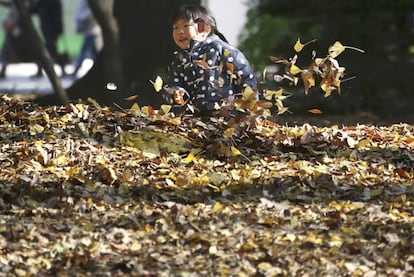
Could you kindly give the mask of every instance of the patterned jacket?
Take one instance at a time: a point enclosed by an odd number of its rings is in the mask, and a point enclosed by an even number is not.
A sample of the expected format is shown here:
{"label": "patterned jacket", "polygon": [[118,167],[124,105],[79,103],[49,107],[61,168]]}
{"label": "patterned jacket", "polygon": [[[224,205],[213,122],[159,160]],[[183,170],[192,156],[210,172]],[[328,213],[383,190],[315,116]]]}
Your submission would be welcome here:
{"label": "patterned jacket", "polygon": [[255,90],[257,87],[257,79],[248,61],[241,51],[225,42],[215,35],[211,35],[205,41],[192,41],[190,49],[186,50],[179,50],[175,52],[173,61],[169,69],[171,79],[166,88],[174,89],[180,87],[184,88],[189,94],[192,102],[199,111],[210,111],[214,110],[216,103],[221,106],[224,101],[240,97],[244,87],[249,86]]}

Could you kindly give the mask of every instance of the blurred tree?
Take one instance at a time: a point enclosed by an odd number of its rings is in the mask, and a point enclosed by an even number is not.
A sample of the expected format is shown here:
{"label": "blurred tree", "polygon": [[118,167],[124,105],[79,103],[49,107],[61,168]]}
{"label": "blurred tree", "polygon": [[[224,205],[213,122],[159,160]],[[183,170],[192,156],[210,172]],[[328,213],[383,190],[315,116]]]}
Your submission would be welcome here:
{"label": "blurred tree", "polygon": [[[345,66],[348,77],[355,75],[357,79],[342,83],[343,96],[339,97],[335,96],[326,101],[326,109],[336,112],[370,111],[384,115],[412,112],[414,96],[412,92],[411,75],[414,68],[414,59],[413,54],[410,50],[410,45],[414,45],[414,30],[413,22],[407,19],[412,18],[414,10],[414,0],[365,0],[333,1],[325,0],[303,1],[296,0],[286,1],[264,0],[256,0],[249,11],[246,31],[241,38],[241,48],[258,70],[262,70],[269,62],[267,56],[271,55],[288,58],[294,55],[293,46],[298,37],[303,42],[316,38],[317,42],[306,47],[300,59],[309,61],[311,57],[311,51],[316,50],[318,56],[325,56],[328,47],[338,40],[345,45],[349,45],[364,49],[366,53],[362,54],[348,50],[339,57],[340,65]],[[321,101],[323,97],[306,97],[305,102]]]}
{"label": "blurred tree", "polygon": [[44,44],[40,35],[37,31],[26,6],[27,2],[26,4],[23,0],[14,0],[14,4],[19,14],[19,20],[22,30],[26,35],[25,40],[31,47],[34,59],[39,60],[47,75],[55,92],[53,97],[63,104],[69,103],[69,99],[66,92],[63,87],[54,69],[53,65],[54,63],[49,53]]}
{"label": "blurred tree", "polygon": [[[155,93],[149,80],[165,73],[170,62],[175,48],[172,38],[171,15],[178,7],[185,3],[200,4],[200,0],[162,0],[156,1],[140,0],[88,0],[93,11],[103,31],[104,45],[93,66],[87,74],[67,89],[70,99],[84,99],[90,97],[95,99],[99,102],[108,105],[115,103],[127,108],[132,104],[125,101],[124,98],[134,94],[139,95],[137,100],[140,105],[150,105],[157,106],[162,103],[161,97]],[[46,96],[36,100],[41,104],[56,104],[58,99],[51,96]],[[117,87],[111,86],[107,86],[108,83],[114,83]]]}

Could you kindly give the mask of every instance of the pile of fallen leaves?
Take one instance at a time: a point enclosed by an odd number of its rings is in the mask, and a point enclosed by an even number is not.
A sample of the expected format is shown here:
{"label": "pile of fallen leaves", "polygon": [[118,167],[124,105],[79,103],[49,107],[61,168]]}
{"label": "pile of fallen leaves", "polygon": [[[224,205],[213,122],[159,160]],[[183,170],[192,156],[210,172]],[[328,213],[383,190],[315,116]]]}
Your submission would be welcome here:
{"label": "pile of fallen leaves", "polygon": [[79,275],[118,276],[271,276],[405,276],[414,274],[413,206],[414,194],[414,127],[405,123],[385,127],[368,125],[316,127],[308,124],[297,126],[278,125],[270,121],[256,121],[242,128],[231,127],[222,119],[205,122],[187,116],[173,117],[168,113],[145,107],[122,111],[100,106],[92,100],[45,108],[5,96],[0,99],[0,273],[21,276],[44,275],[75,276]]}

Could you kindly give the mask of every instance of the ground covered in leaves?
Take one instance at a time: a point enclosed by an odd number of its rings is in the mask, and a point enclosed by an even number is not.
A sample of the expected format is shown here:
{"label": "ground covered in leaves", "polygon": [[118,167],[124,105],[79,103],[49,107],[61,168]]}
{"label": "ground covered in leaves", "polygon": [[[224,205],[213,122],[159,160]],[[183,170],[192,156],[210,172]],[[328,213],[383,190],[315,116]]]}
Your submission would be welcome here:
{"label": "ground covered in leaves", "polygon": [[386,126],[363,124],[324,127],[307,124],[298,125],[280,124],[264,121],[240,128],[231,128],[222,120],[206,123],[186,117],[173,118],[160,111],[136,107],[128,111],[116,111],[100,106],[93,101],[43,108],[4,96],[0,100],[0,273],[21,276],[56,274],[60,276],[281,276],[405,276],[414,274],[414,184],[414,127],[403,123]]}

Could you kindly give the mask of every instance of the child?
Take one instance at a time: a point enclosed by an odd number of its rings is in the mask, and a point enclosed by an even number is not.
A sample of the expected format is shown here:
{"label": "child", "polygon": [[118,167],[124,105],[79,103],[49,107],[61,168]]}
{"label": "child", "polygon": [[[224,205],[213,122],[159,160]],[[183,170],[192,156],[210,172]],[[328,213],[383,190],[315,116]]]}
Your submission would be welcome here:
{"label": "child", "polygon": [[247,86],[257,90],[257,80],[253,71],[243,53],[234,47],[228,44],[223,35],[218,31],[215,19],[206,8],[199,6],[182,6],[173,17],[173,40],[180,49],[174,53],[174,59],[170,68],[172,80],[166,86],[166,90],[174,95],[175,102],[182,105],[189,101],[193,104],[197,114],[208,117],[214,110],[237,97],[241,97],[242,90]]}

